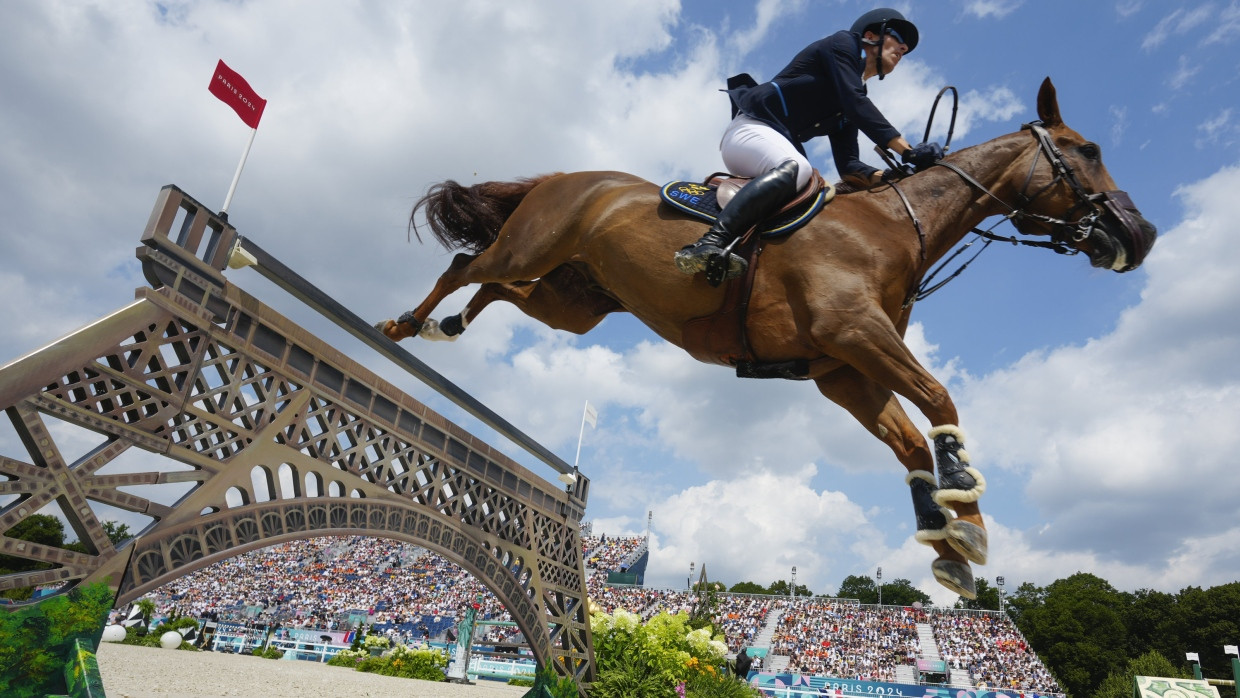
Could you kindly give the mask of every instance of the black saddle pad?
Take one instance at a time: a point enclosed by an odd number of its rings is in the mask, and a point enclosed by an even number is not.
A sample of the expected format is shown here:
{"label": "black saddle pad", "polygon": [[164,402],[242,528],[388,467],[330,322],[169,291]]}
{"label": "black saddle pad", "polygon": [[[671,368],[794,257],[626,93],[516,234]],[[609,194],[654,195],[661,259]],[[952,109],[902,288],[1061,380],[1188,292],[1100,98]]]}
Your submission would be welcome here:
{"label": "black saddle pad", "polygon": [[[709,222],[715,222],[721,210],[716,199],[717,191],[716,187],[698,182],[674,181],[665,185],[660,191],[661,199],[669,205],[683,212]],[[760,223],[758,227],[758,234],[765,238],[776,238],[786,235],[803,226],[817,214],[830,200],[834,192],[831,187],[824,187],[817,194],[796,207]]]}

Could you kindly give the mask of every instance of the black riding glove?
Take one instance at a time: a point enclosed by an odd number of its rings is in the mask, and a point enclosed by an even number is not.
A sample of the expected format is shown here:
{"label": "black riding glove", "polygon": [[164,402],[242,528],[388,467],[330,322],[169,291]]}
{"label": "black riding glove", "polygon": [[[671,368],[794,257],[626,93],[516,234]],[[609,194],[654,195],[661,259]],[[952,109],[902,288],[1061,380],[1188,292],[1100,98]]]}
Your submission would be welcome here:
{"label": "black riding glove", "polygon": [[902,155],[902,161],[913,166],[916,172],[920,172],[932,166],[944,157],[944,150],[938,143],[929,142],[917,145],[905,151]]}

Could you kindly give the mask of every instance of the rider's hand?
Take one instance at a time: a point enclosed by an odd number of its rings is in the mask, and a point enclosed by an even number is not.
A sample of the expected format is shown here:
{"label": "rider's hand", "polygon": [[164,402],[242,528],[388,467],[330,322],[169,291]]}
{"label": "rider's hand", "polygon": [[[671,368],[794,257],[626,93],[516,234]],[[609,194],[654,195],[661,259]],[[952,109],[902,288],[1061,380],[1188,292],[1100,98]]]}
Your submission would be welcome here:
{"label": "rider's hand", "polygon": [[944,157],[944,150],[939,144],[932,142],[920,144],[904,151],[902,155],[902,161],[913,166],[916,172],[920,172],[932,166]]}

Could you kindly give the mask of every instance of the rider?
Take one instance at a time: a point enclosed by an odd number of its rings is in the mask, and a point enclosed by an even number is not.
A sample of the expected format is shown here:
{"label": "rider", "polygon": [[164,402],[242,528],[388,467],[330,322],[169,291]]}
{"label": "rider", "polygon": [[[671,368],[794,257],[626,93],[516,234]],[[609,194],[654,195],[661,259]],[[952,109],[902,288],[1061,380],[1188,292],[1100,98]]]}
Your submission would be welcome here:
{"label": "rider", "polygon": [[[835,163],[842,179],[855,186],[868,187],[882,182],[883,173],[859,160],[858,131],[863,132],[875,143],[901,154],[903,161],[920,171],[943,157],[943,149],[934,142],[912,147],[870,101],[864,81],[876,75],[882,80],[919,42],[919,31],[895,9],[879,8],[863,14],[851,27],[814,42],[797,54],[771,81],[758,85],[747,73],[735,76],[727,81],[734,119],[724,133],[720,148],[724,164],[732,174],[754,179],[739,190],[703,238],[675,253],[675,264],[683,273],[692,274],[705,270],[709,262],[755,223],[770,214],[807,184],[813,173],[802,143],[823,134],[829,138]],[[745,270],[745,260],[729,253],[725,278],[739,277]]]}

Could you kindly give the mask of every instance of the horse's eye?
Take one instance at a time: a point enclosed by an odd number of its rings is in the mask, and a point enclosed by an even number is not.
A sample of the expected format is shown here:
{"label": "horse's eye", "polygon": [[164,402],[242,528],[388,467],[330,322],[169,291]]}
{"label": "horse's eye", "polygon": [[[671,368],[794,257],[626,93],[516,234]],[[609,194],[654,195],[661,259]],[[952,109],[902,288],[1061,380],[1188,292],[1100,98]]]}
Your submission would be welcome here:
{"label": "horse's eye", "polygon": [[1087,159],[1092,160],[1097,160],[1100,156],[1100,149],[1098,145],[1094,143],[1085,143],[1078,147],[1078,150],[1080,154]]}

